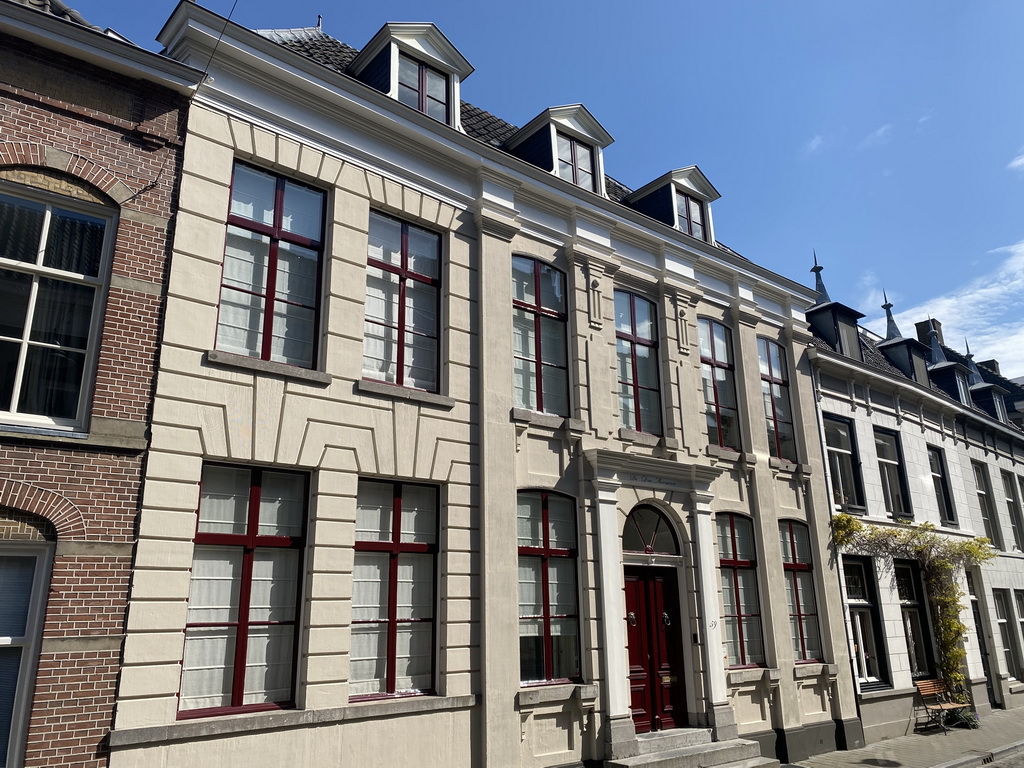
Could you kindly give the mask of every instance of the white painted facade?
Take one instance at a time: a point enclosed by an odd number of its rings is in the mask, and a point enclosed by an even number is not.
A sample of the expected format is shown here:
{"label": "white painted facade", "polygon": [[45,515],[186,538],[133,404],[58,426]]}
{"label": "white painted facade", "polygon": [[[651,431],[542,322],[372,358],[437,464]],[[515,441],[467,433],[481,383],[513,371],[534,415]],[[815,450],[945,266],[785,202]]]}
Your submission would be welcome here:
{"label": "white painted facade", "polygon": [[[1014,479],[1019,501],[1024,474],[1024,435],[1012,424],[1000,423],[977,408],[966,407],[934,388],[827,349],[814,349],[812,355],[820,417],[837,417],[852,425],[865,508],[853,510],[867,523],[887,528],[902,523],[887,513],[875,439],[876,427],[898,436],[912,524],[932,524],[941,535],[960,540],[986,536],[973,465],[982,464],[990,477],[990,492],[1004,544],[995,558],[972,571],[970,587],[961,573],[962,603],[961,619],[967,627],[966,672],[972,705],[982,717],[993,707],[1009,708],[1021,706],[1024,686],[1007,666],[1005,647],[993,606],[993,590],[1004,592],[1010,604],[1009,637],[1014,655],[1019,660],[1022,617],[1016,602],[1018,592],[1024,589],[1024,556],[1014,545],[1009,509],[1001,478],[1004,472]],[[855,672],[865,737],[868,742],[912,732],[914,679],[934,677],[934,665],[914,672],[901,601],[891,558],[866,558],[869,579],[873,579],[877,590],[877,618],[883,626],[881,647],[875,649],[883,667],[878,682]],[[943,519],[929,459],[929,447],[941,452],[956,521]],[[857,630],[849,612],[859,601],[848,599],[846,615],[850,646],[856,656]],[[934,658],[934,635],[927,621],[923,623],[928,655]],[[843,562],[862,562],[856,552],[845,552]]]}

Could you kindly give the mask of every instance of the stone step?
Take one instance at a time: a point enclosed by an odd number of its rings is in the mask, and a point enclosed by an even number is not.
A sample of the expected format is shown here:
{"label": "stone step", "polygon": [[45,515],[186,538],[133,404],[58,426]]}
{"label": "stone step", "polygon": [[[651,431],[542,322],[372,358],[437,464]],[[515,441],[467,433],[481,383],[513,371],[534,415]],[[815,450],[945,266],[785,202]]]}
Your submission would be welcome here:
{"label": "stone step", "polygon": [[711,729],[705,728],[677,728],[669,730],[638,734],[637,739],[640,754],[645,755],[679,748],[711,743]]}
{"label": "stone step", "polygon": [[779,768],[779,761],[761,757],[759,746],[756,742],[740,739],[681,747],[638,756],[607,761],[604,768]]}

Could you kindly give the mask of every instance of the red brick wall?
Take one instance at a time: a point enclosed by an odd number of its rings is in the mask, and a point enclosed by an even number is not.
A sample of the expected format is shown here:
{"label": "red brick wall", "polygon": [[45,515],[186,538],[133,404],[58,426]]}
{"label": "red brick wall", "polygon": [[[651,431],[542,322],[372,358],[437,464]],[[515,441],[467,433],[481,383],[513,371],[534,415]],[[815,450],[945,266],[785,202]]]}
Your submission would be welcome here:
{"label": "red brick wall", "polygon": [[[80,196],[106,197],[119,215],[112,267],[115,283],[109,288],[91,405],[92,417],[127,420],[143,426],[149,417],[170,238],[169,222],[178,179],[185,103],[181,96],[0,35],[0,178]],[[128,594],[135,519],[139,509],[143,450],[99,446],[80,446],[39,435],[14,436],[0,434],[0,518],[12,520],[6,530],[21,531],[28,512],[51,519],[58,531],[25,754],[25,766],[106,766],[106,736],[111,726]]]}

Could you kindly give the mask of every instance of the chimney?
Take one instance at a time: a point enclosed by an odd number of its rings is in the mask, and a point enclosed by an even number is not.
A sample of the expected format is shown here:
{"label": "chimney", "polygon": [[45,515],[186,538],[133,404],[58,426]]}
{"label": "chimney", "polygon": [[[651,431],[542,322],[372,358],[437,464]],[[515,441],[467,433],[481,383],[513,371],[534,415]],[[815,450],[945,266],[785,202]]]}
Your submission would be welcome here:
{"label": "chimney", "polygon": [[979,365],[993,371],[997,374],[1001,375],[998,361],[994,359],[982,361],[979,364]]}
{"label": "chimney", "polygon": [[937,334],[937,338],[940,344],[944,344],[944,340],[940,321],[933,319],[918,322],[915,325],[918,340],[927,345],[931,343],[929,333],[933,325]]}

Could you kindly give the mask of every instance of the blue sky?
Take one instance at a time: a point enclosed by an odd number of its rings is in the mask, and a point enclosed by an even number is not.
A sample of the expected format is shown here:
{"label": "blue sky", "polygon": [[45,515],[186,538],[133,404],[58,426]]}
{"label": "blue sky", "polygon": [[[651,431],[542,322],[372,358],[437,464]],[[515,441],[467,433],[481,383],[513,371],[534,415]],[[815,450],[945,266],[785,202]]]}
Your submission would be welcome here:
{"label": "blue sky", "polygon": [[[359,48],[387,21],[434,21],[477,69],[463,86],[463,98],[520,126],[549,106],[582,102],[617,140],[605,153],[606,172],[634,189],[678,166],[697,164],[723,195],[713,206],[717,238],[754,261],[809,285],[812,250],[817,252],[831,296],[864,312],[868,326],[882,331],[881,290],[887,291],[905,335],[930,314],[942,321],[947,343],[962,349],[965,335],[977,359],[998,358],[1006,376],[1024,376],[1024,44],[1024,3],[1009,0],[969,3],[947,1],[725,0],[698,3],[687,0],[483,3],[464,0],[330,4],[308,0],[239,0],[232,19],[253,28],[313,26],[321,13],[326,32]],[[148,48],[175,4],[166,0],[69,0],[91,23],[109,26]],[[202,4],[225,16],[231,9],[231,0],[202,0]]]}

